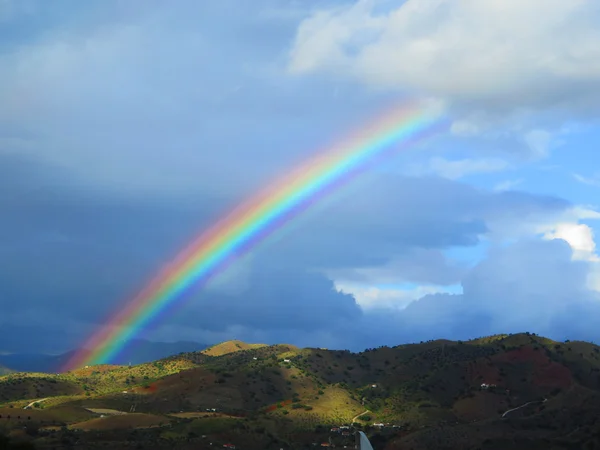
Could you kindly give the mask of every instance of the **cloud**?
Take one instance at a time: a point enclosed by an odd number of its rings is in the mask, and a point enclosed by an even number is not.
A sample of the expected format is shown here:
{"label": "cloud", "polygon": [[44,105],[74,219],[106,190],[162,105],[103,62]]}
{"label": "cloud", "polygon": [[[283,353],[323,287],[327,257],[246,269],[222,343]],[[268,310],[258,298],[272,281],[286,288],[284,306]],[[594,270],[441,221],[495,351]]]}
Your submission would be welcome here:
{"label": "cloud", "polygon": [[[269,1],[254,2],[250,14],[237,4],[234,15],[224,1],[214,5],[185,1],[176,8],[166,11],[155,2],[130,9],[111,1],[93,3],[94,20],[80,15],[62,21],[49,11],[43,30],[32,30],[32,39],[19,41],[0,54],[0,153],[15,153],[62,167],[73,177],[108,194],[170,197],[193,196],[208,189],[230,198],[242,191],[254,189],[316,145],[314,138],[291,145],[287,136],[306,129],[297,119],[312,109],[313,99],[322,95],[318,90],[297,100],[295,86],[277,86],[256,69],[275,57],[286,30],[271,21],[256,16]],[[221,19],[228,21],[235,39],[216,25]],[[247,170],[246,157],[258,162],[252,170]],[[323,101],[323,116],[332,116]],[[329,122],[325,118],[319,126],[326,128]],[[273,126],[282,132],[271,133]],[[277,97],[277,102],[264,99]]]}
{"label": "cloud", "polygon": [[553,132],[568,122],[593,118],[598,114],[600,75],[600,34],[595,24],[600,20],[600,6],[590,1],[533,0],[525,4],[517,0],[491,0],[486,2],[443,0],[423,3],[417,0],[407,0],[397,5],[375,0],[358,0],[341,6],[316,10],[299,25],[289,53],[287,72],[296,75],[323,74],[334,79],[348,79],[379,90],[409,93],[441,99],[453,119],[452,132],[462,137],[512,135],[523,141],[528,149],[528,159],[544,158],[557,143]]}
{"label": "cloud", "polygon": [[595,261],[600,261],[595,253],[596,247],[593,231],[590,226],[585,224],[573,223],[558,223],[543,236],[547,239],[562,239],[569,244],[573,251],[573,259]]}
{"label": "cloud", "polygon": [[411,173],[418,175],[426,175],[435,174],[450,179],[454,180],[462,178],[467,175],[471,174],[496,172],[506,170],[509,166],[509,162],[500,158],[448,160],[441,157],[432,157],[425,165],[414,164],[412,168],[406,169]]}
{"label": "cloud", "polygon": [[544,158],[548,156],[549,148],[551,144],[552,140],[552,134],[544,130],[534,129],[524,134],[524,139],[527,144],[532,151],[533,155],[532,156],[536,159],[540,159]]}
{"label": "cloud", "polygon": [[600,175],[595,174],[595,175],[589,177],[578,174],[573,174],[573,176],[578,182],[591,186],[600,187]]}
{"label": "cloud", "polygon": [[[282,339],[305,346],[310,332],[332,342],[337,338],[333,330],[363,319],[364,313],[351,295],[339,294],[332,280],[375,285],[407,282],[421,284],[454,284],[462,279],[467,268],[445,257],[442,251],[451,246],[475,246],[500,223],[512,230],[518,222],[546,223],[553,218],[563,218],[570,205],[562,200],[531,195],[486,192],[448,179],[380,175],[353,192],[351,203],[346,195],[295,220],[291,227],[273,244],[262,245],[209,286],[190,293],[174,311],[146,332],[149,339],[167,323],[178,323],[187,330],[175,338],[191,339],[191,330],[197,326],[198,340],[209,335],[221,336],[239,326],[240,336],[269,337],[272,342]],[[26,310],[36,311],[39,317],[53,317],[53,325],[71,330],[52,342],[53,350],[67,349],[85,337],[86,332],[102,324],[112,311],[134,294],[195,235],[224,213],[220,198],[205,193],[203,197],[173,201],[107,196],[100,191],[87,189],[51,165],[20,157],[4,157],[0,166],[0,204],[4,212],[0,242],[0,261],[6,269],[0,276],[0,302],[6,317],[18,318]],[[410,294],[415,299],[419,290]]]}
{"label": "cloud", "polygon": [[589,263],[589,269],[586,281],[586,286],[593,291],[600,292],[600,258],[597,253],[594,232],[590,225],[578,222],[581,220],[596,220],[600,219],[600,213],[595,211],[583,208],[579,208],[574,212],[555,223],[550,223],[539,228],[543,233],[544,239],[561,239],[568,243],[572,251],[572,260],[577,261],[585,261]]}
{"label": "cloud", "polygon": [[430,285],[404,286],[400,285],[394,286],[380,286],[367,284],[363,285],[344,282],[336,282],[336,288],[341,291],[352,294],[366,315],[369,315],[374,310],[400,310],[405,308],[415,301],[427,295],[442,293],[449,291],[443,287]]}
{"label": "cloud", "polygon": [[300,24],[290,55],[289,69],[294,73],[305,73],[323,70],[354,76],[370,84],[387,87],[422,91],[457,102],[479,102],[501,108],[560,106],[567,95],[577,105],[590,104],[589,88],[600,81],[599,52],[600,36],[595,25],[600,14],[600,8],[593,2],[578,0],[572,2],[535,0],[527,3],[498,0],[485,2],[441,0],[427,3],[409,0],[396,7],[377,13],[374,7],[381,2],[360,0],[354,3],[328,10],[318,10]]}
{"label": "cloud", "polygon": [[[448,107],[456,119],[447,140],[401,155],[380,171],[338,191],[336,195],[316,205],[207,286],[194,290],[144,334],[152,339],[214,341],[236,337],[246,340],[360,348],[376,342],[397,343],[422,337],[462,336],[524,325],[535,316],[528,309],[519,317],[521,305],[539,308],[544,297],[550,305],[546,322],[567,329],[558,319],[562,300],[571,295],[582,301],[570,304],[569,315],[594,312],[585,281],[595,271],[593,233],[581,223],[598,215],[589,208],[576,208],[563,199],[520,192],[490,192],[458,181],[464,176],[513,168],[510,152],[542,157],[555,146],[562,130],[524,118],[529,110],[556,109],[583,114],[595,95],[581,99],[580,86],[592,85],[593,73],[582,82],[583,56],[596,50],[570,46],[575,72],[552,78],[550,67],[565,69],[563,33],[551,34],[559,43],[558,62],[523,62],[521,41],[531,54],[547,34],[547,17],[538,13],[526,34],[525,18],[534,6],[521,6],[522,19],[510,3],[491,14],[497,3],[456,3],[461,24],[442,0],[438,9],[409,0],[396,12],[380,15],[366,2],[316,12],[296,29],[295,20],[309,8],[297,2],[291,11],[270,0],[241,4],[228,0],[212,3],[185,0],[176,9],[138,1],[135,6],[99,1],[85,19],[71,7],[65,20],[57,10],[43,10],[44,24],[20,41],[16,32],[0,55],[0,265],[0,303],[2,328],[30,333],[29,338],[2,343],[26,351],[44,335],[39,350],[65,350],[75,346],[135,293],[191,239],[270,179],[286,170],[377,112],[390,100],[389,90],[356,89],[356,79],[379,88],[406,88]],[[583,2],[559,3],[543,3],[559,29],[579,18]],[[472,250],[485,245],[496,249],[474,269],[448,256],[448,249]],[[293,37],[295,73],[328,71],[329,77],[291,77],[277,70]],[[498,35],[507,35],[505,48],[489,47],[489,57],[506,56],[495,68],[479,57]],[[488,125],[509,111],[517,118],[496,129]],[[380,75],[364,64],[389,56]],[[327,63],[337,64],[354,78],[342,80]],[[460,139],[475,135],[481,139],[471,148]],[[403,169],[423,157],[417,174]],[[515,22],[515,36],[505,33],[504,22]],[[508,311],[500,293],[516,300]],[[585,26],[571,36],[581,45]],[[460,156],[445,148],[459,142]],[[567,242],[582,256],[573,258]],[[466,47],[462,53],[445,42]],[[497,81],[485,78],[494,70]],[[412,56],[411,64],[396,64]]]}
{"label": "cloud", "polygon": [[512,190],[523,183],[524,179],[516,179],[512,180],[506,180],[499,183],[494,186],[494,190],[497,191],[503,191]]}
{"label": "cloud", "polygon": [[[115,1],[93,2],[94,14],[66,13],[68,21],[49,10],[47,22],[27,40],[19,41],[0,54],[0,154],[18,154],[59,167],[88,188],[104,191],[104,195],[171,198],[194,197],[210,190],[227,202],[239,201],[239,194],[255,191],[271,179],[374,116],[390,98],[377,98],[339,83],[344,95],[334,99],[331,85],[317,81],[292,79],[270,69],[293,36],[294,24],[263,15],[282,4],[273,0],[263,0],[242,6],[226,1],[210,4],[184,0],[175,9],[165,8],[155,2],[137,2],[137,9]],[[225,34],[220,23],[226,23],[231,31]]]}
{"label": "cloud", "polygon": [[190,307],[180,316],[174,315],[182,324],[195,325],[205,330],[222,331],[233,325],[253,329],[274,332],[294,330],[300,333],[325,329],[334,321],[360,319],[361,310],[352,296],[337,291],[332,281],[321,274],[286,270],[276,270],[255,264],[248,288],[238,295],[216,295],[209,292],[199,291],[197,295],[190,293]]}
{"label": "cloud", "polygon": [[326,271],[329,277],[339,282],[372,286],[403,283],[408,282],[422,284],[448,285],[459,282],[466,270],[466,266],[449,259],[444,254],[440,249],[415,248],[407,245],[404,251],[394,254],[390,253],[389,262],[373,267],[354,267],[346,269],[334,269]]}
{"label": "cloud", "polygon": [[548,241],[527,239],[518,241],[511,245],[493,248],[486,258],[472,269],[462,280],[463,294],[438,293],[426,295],[399,311],[394,312],[390,309],[372,310],[364,315],[362,324],[356,327],[359,335],[355,342],[372,342],[376,345],[392,344],[399,342],[444,338],[455,339],[466,339],[490,334],[531,331],[556,339],[598,339],[599,334],[595,325],[600,315],[600,298],[597,293],[586,288],[586,279],[589,269],[589,262],[571,260],[571,249],[566,242],[558,239]]}

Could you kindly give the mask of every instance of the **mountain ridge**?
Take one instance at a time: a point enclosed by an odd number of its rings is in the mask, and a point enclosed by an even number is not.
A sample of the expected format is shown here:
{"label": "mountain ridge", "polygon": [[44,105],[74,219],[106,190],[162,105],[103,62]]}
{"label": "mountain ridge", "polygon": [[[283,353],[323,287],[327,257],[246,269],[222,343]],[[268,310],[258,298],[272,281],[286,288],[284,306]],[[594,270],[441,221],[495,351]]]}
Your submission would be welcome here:
{"label": "mountain ridge", "polygon": [[[95,430],[100,430],[114,442],[134,441],[145,448],[150,437],[155,448],[209,448],[207,438],[220,446],[231,443],[245,449],[313,448],[312,444],[351,445],[351,437],[340,425],[367,432],[375,449],[496,448],[532,449],[539,448],[592,448],[599,443],[594,430],[600,430],[600,347],[583,341],[557,342],[529,332],[459,341],[439,340],[388,347],[369,348],[361,352],[296,347],[288,344],[269,345],[227,341],[201,351],[185,352],[135,366],[97,365],[61,374],[10,374],[0,378],[0,413],[38,403],[31,413],[63,424],[67,429],[51,435],[31,436],[31,443],[83,442],[88,449],[103,444]],[[101,416],[114,417],[106,422]]]}

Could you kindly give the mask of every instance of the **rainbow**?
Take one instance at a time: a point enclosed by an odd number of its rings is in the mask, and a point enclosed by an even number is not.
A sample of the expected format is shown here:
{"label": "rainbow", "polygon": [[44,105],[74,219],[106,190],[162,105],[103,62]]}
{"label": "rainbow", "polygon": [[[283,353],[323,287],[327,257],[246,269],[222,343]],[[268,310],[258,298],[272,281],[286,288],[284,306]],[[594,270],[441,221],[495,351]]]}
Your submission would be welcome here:
{"label": "rainbow", "polygon": [[82,349],[76,352],[65,365],[64,370],[71,370],[86,365],[107,363],[124,349],[127,342],[147,327],[186,292],[192,285],[201,286],[228,267],[237,257],[244,254],[328,192],[332,191],[349,178],[373,166],[391,150],[396,150],[398,145],[404,146],[435,132],[446,124],[437,113],[418,103],[412,103],[389,111],[366,127],[353,134],[343,142],[326,151],[318,152],[314,157],[236,208],[193,241],[141,291],[85,342]]}

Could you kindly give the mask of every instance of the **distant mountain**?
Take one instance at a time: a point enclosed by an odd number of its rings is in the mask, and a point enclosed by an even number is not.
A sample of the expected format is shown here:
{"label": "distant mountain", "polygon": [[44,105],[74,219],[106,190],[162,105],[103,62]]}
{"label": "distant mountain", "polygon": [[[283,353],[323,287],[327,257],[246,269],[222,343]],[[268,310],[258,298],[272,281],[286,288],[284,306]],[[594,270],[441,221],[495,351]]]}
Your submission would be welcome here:
{"label": "distant mountain", "polygon": [[[155,342],[144,340],[131,340],[113,363],[116,364],[130,364],[135,365],[153,361],[184,352],[190,352],[205,350],[209,345],[186,341],[182,341],[171,343],[159,342]],[[0,376],[4,365],[4,369],[21,372],[34,372],[55,373],[64,365],[75,352],[74,350],[66,353],[57,355],[52,355],[32,353],[17,353],[0,355]]]}
{"label": "distant mountain", "polygon": [[21,372],[38,372],[51,373],[56,371],[60,365],[61,361],[66,361],[68,357],[72,352],[61,355],[29,354],[21,354],[17,353],[13,354],[0,355],[0,364],[14,371]]}

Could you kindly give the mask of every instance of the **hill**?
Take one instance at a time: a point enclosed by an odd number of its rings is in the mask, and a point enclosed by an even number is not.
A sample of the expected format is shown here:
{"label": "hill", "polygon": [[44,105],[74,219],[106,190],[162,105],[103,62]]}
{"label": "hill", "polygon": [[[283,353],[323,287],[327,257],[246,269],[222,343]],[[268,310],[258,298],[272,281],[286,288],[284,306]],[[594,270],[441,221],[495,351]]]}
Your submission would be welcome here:
{"label": "hill", "polygon": [[211,356],[220,356],[228,354],[235,352],[246,350],[250,350],[255,348],[259,348],[266,347],[266,344],[250,344],[237,340],[231,340],[209,347],[202,351],[202,353]]}
{"label": "hill", "polygon": [[108,444],[118,447],[132,441],[142,448],[212,448],[230,443],[242,449],[313,448],[313,444],[353,445],[352,430],[365,430],[376,449],[431,449],[435,448],[496,449],[504,448],[521,449],[593,449],[600,445],[597,434],[600,429],[600,347],[586,342],[558,342],[528,333],[487,337],[464,342],[441,340],[372,349],[357,353],[344,350],[303,349],[288,345],[248,344],[232,340],[201,351],[183,353],[136,366],[100,365],[61,374],[11,373],[0,378],[0,429],[17,441],[30,441],[39,448],[66,448],[77,441],[80,448],[98,448]]}

